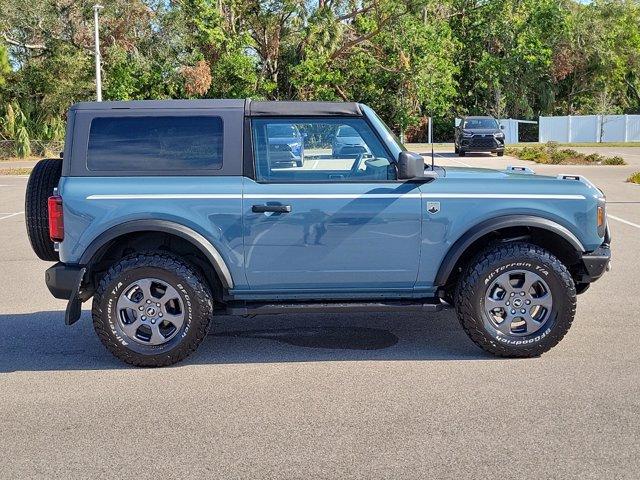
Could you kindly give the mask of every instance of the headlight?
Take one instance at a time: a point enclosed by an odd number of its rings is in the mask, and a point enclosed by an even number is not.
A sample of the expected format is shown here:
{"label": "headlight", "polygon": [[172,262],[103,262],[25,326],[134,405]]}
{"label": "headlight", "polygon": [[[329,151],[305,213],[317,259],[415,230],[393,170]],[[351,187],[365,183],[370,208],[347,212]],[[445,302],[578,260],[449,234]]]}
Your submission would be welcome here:
{"label": "headlight", "polygon": [[597,222],[598,228],[600,228],[604,226],[605,222],[605,211],[604,206],[598,206],[597,209]]}
{"label": "headlight", "polygon": [[473,133],[467,132],[463,132],[462,134],[463,138],[469,138],[473,137]]}
{"label": "headlight", "polygon": [[597,209],[597,229],[598,235],[602,237],[605,235],[606,227],[606,202],[604,198],[600,198],[598,202]]}
{"label": "headlight", "polygon": [[505,135],[504,134],[503,132],[498,132],[494,134],[495,138],[503,139]]}

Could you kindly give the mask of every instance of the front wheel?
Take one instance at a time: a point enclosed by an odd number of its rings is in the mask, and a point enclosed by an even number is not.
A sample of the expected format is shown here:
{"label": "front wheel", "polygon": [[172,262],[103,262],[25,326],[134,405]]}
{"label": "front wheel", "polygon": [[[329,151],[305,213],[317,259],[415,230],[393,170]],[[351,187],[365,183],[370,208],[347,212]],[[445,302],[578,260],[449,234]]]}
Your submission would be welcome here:
{"label": "front wheel", "polygon": [[158,252],[151,252],[132,255],[124,258],[110,268],[100,282],[94,297],[92,311],[94,328],[103,344],[120,360],[136,366],[154,367],[171,365],[185,358],[195,350],[206,336],[210,325],[212,313],[212,302],[210,290],[200,274],[193,267],[177,257]]}
{"label": "front wheel", "polygon": [[557,344],[569,330],[575,314],[576,304],[576,289],[572,278],[566,267],[553,255],[540,247],[527,243],[516,242],[498,245],[483,252],[472,261],[458,284],[455,297],[457,314],[463,328],[476,344],[492,354],[508,357],[534,357],[546,352]]}

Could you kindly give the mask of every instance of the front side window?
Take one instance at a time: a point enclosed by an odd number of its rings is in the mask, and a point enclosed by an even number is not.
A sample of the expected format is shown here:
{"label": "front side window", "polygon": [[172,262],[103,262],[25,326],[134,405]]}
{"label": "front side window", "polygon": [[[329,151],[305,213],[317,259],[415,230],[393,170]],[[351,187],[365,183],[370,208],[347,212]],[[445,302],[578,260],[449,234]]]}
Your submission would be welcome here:
{"label": "front side window", "polygon": [[210,116],[141,116],[139,117],[100,117],[92,119],[89,137],[87,159],[88,169],[96,171],[132,171],[149,174],[165,171],[173,171],[218,169],[222,167],[223,149],[223,125],[221,117]]}
{"label": "front side window", "polygon": [[396,171],[389,154],[365,120],[360,118],[331,118],[323,119],[287,118],[253,119],[252,124],[253,145],[257,180],[264,182],[358,182],[387,181],[396,179]]}

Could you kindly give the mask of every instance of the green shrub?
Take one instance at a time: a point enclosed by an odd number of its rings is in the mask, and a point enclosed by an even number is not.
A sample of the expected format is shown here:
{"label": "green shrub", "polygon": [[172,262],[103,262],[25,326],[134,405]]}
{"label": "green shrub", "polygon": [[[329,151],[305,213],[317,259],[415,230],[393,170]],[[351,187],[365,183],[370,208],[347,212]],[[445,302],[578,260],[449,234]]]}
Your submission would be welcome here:
{"label": "green shrub", "polygon": [[528,146],[523,148],[516,154],[522,160],[529,161],[533,161],[539,163],[548,163],[549,156],[543,147],[536,146],[528,147]]}
{"label": "green shrub", "polygon": [[623,158],[618,156],[612,157],[605,157],[597,153],[587,155],[572,149],[560,149],[557,142],[548,142],[543,146],[539,145],[527,146],[520,148],[507,148],[506,153],[522,160],[545,164],[592,164],[615,165],[625,165],[626,163]]}
{"label": "green shrub", "polygon": [[555,149],[550,152],[550,163],[557,164],[559,164],[571,157],[572,155],[571,151],[567,150],[559,150]]}
{"label": "green shrub", "polygon": [[559,146],[558,142],[554,141],[548,141],[547,143],[546,141],[546,147],[549,152],[556,150],[560,147]]}
{"label": "green shrub", "polygon": [[608,157],[604,159],[602,163],[605,165],[626,165],[625,161],[622,157],[618,156],[613,156],[615,157]]}
{"label": "green shrub", "polygon": [[603,162],[604,158],[604,157],[599,154],[595,153],[591,153],[593,154],[586,155],[583,159],[589,163],[596,163],[598,164]]}
{"label": "green shrub", "polygon": [[626,180],[629,182],[633,183],[640,184],[640,171],[634,173]]}

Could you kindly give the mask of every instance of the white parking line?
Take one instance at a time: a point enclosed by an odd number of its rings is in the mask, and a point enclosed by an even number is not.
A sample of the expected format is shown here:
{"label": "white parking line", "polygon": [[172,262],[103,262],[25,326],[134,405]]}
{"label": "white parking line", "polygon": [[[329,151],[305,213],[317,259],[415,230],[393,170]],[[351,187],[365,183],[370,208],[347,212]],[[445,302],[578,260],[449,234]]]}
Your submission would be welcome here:
{"label": "white parking line", "polygon": [[446,157],[437,153],[434,153],[435,156],[442,158],[446,158],[452,161],[460,164],[466,167],[472,167],[472,165],[468,164],[465,163],[458,160],[454,159],[450,157]]}
{"label": "white parking line", "polygon": [[640,229],[640,225],[634,223],[618,217],[608,214],[607,213],[607,217],[636,228]]}
{"label": "white parking line", "polygon": [[0,216],[0,220],[2,220],[13,217],[19,215],[23,214],[25,212],[15,212],[17,213],[4,214],[0,214],[4,216]]}

